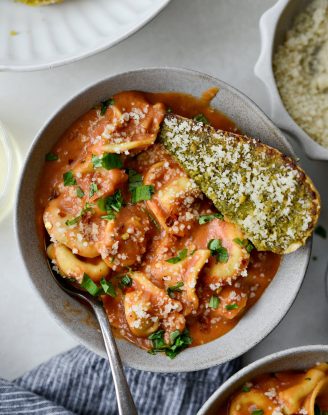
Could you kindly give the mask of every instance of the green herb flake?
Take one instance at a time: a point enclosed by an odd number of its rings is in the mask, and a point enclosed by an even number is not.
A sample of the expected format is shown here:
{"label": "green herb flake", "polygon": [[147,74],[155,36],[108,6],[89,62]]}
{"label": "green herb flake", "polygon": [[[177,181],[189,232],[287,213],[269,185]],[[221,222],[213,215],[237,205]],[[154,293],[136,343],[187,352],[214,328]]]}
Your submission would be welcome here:
{"label": "green herb flake", "polygon": [[250,392],[251,389],[247,386],[245,384],[242,388],[242,391],[246,393]]}
{"label": "green herb flake", "polygon": [[263,415],[264,413],[265,412],[261,409],[255,409],[257,410],[253,410],[251,414],[252,415]]}
{"label": "green herb flake", "polygon": [[208,249],[210,249],[211,253],[212,256],[216,257],[217,262],[226,263],[230,257],[226,248],[222,246],[222,241],[219,239],[211,239],[208,243]]}
{"label": "green herb flake", "polygon": [[76,180],[73,175],[72,171],[69,171],[63,174],[64,186],[72,186],[77,184]]}
{"label": "green herb flake", "polygon": [[89,196],[90,198],[93,197],[96,192],[98,192],[98,187],[96,183],[92,182],[90,186]]}
{"label": "green herb flake", "polygon": [[238,304],[234,303],[233,304],[229,304],[225,306],[225,309],[228,310],[232,310],[237,309],[239,308]]}
{"label": "green herb flake", "polygon": [[131,192],[132,196],[131,200],[133,204],[135,204],[141,201],[146,201],[151,199],[151,198],[154,193],[154,186],[152,185],[139,185],[134,188]]}
{"label": "green herb flake", "polygon": [[48,161],[56,161],[60,158],[59,157],[57,154],[50,152],[45,155],[45,160]]}
{"label": "green herb flake", "polygon": [[77,197],[82,198],[83,198],[85,194],[81,187],[77,187],[76,189],[76,193]]}
{"label": "green herb flake", "polygon": [[314,233],[315,231],[315,235],[316,234],[324,239],[328,238],[327,237],[327,232],[325,228],[322,226],[320,225],[316,227]]}
{"label": "green herb flake", "polygon": [[220,299],[216,296],[212,295],[214,296],[211,296],[209,303],[209,307],[213,309],[217,309],[219,305],[220,301]]}
{"label": "green herb flake", "polygon": [[128,173],[129,191],[131,192],[137,187],[142,186],[143,184],[142,176],[139,173],[132,169],[128,169]]}
{"label": "green herb flake", "polygon": [[184,285],[185,284],[181,281],[176,284],[176,285],[168,287],[167,291],[168,295],[172,298],[175,298],[175,292],[182,292],[182,289],[181,289]]}
{"label": "green herb flake", "polygon": [[223,219],[223,215],[220,213],[213,213],[215,214],[204,215],[200,215],[198,221],[200,225],[205,224],[217,218],[222,220]]}
{"label": "green herb flake", "polygon": [[110,98],[106,100],[101,102],[100,107],[100,115],[103,116],[104,116],[109,106],[111,106],[115,104],[115,102],[113,98]]}
{"label": "green herb flake", "polygon": [[120,211],[124,203],[123,197],[121,192],[122,191],[118,190],[111,196],[109,196],[105,198],[98,199],[97,204],[97,205],[101,211],[103,211],[107,213],[107,215],[103,216],[101,218],[111,220],[115,219],[116,213]]}
{"label": "green herb flake", "polygon": [[125,287],[129,287],[131,286],[133,282],[132,278],[128,275],[124,275],[121,279],[121,284]]}
{"label": "green herb flake", "polygon": [[240,240],[242,239],[239,238],[235,238],[233,241],[242,247],[245,248],[248,253],[250,253],[254,248],[254,244],[253,246],[252,242],[247,239]]}
{"label": "green herb flake", "polygon": [[177,256],[166,260],[166,262],[173,264],[175,264],[179,262],[187,257],[188,252],[187,248],[184,249],[178,252]]}
{"label": "green herb flake", "polygon": [[70,226],[74,225],[80,221],[84,214],[92,210],[93,206],[92,204],[88,203],[85,204],[85,205],[78,216],[70,220],[68,220],[64,223],[68,226]]}
{"label": "green herb flake", "polygon": [[101,290],[101,288],[97,286],[91,278],[85,273],[84,272],[83,279],[81,285],[85,290],[93,296],[97,296],[100,294]]}
{"label": "green herb flake", "polygon": [[181,334],[178,329],[170,334],[171,345],[166,344],[164,340],[164,330],[160,330],[150,335],[148,338],[152,341],[153,347],[150,353],[154,354],[158,352],[164,352],[171,359],[175,358],[177,354],[189,346],[192,342],[192,338],[191,338],[187,329],[185,329]]}
{"label": "green herb flake", "polygon": [[115,298],[117,294],[116,293],[115,289],[113,285],[110,281],[108,281],[104,278],[102,278],[100,282],[102,288],[105,294],[106,294],[114,298]]}
{"label": "green herb flake", "polygon": [[92,158],[92,163],[95,169],[96,168],[100,168],[100,167],[104,168],[108,170],[115,169],[119,169],[123,167],[123,164],[120,155],[117,154],[105,153],[101,156],[97,156],[93,155]]}
{"label": "green herb flake", "polygon": [[205,124],[203,125],[208,125],[210,124],[208,120],[204,115],[205,114],[199,113],[201,114],[196,115],[194,118],[195,121],[201,123]]}
{"label": "green herb flake", "polygon": [[170,107],[169,106],[166,110],[166,112],[170,114],[171,113],[173,112],[172,108]]}

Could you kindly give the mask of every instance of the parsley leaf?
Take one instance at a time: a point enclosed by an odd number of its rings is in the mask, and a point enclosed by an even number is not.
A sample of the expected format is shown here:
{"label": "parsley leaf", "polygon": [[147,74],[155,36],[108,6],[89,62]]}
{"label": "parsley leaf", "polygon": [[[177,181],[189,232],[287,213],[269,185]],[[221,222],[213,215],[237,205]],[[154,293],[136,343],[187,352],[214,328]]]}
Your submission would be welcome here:
{"label": "parsley leaf", "polygon": [[59,157],[58,156],[57,154],[50,152],[45,155],[45,160],[48,161],[57,161]]}
{"label": "parsley leaf", "polygon": [[150,200],[152,196],[154,193],[154,186],[152,185],[140,185],[135,187],[132,191],[132,196],[131,200],[133,204],[135,204],[141,201],[143,201]]}
{"label": "parsley leaf", "polygon": [[95,196],[93,195],[98,191],[98,187],[96,183],[92,182],[90,186],[89,197]]}
{"label": "parsley leaf", "polygon": [[182,292],[181,287],[185,286],[183,285],[185,284],[181,281],[176,284],[176,285],[168,287],[167,291],[168,295],[172,298],[176,298],[175,297],[174,293],[177,292]]}
{"label": "parsley leaf", "polygon": [[175,264],[179,262],[187,257],[188,252],[187,248],[184,249],[178,252],[177,256],[166,260],[166,262],[173,264]]}
{"label": "parsley leaf", "polygon": [[316,227],[314,233],[315,231],[315,235],[316,234],[324,239],[328,238],[327,237],[327,232],[325,228],[322,226],[320,225]]}
{"label": "parsley leaf", "polygon": [[216,257],[216,260],[222,263],[226,263],[228,261],[229,257],[229,256],[228,252],[226,248],[222,246],[222,241],[219,239],[211,239],[208,244],[208,249],[210,249],[211,253],[211,255]]}
{"label": "parsley leaf", "polygon": [[76,180],[73,175],[72,171],[69,171],[63,174],[64,186],[70,186],[75,185],[77,184]]}
{"label": "parsley leaf", "polygon": [[110,98],[106,100],[101,102],[100,114],[101,116],[105,115],[106,112],[108,107],[112,105],[114,105],[115,102],[113,98]]}
{"label": "parsley leaf", "polygon": [[134,170],[132,169],[128,169],[128,175],[129,187],[129,191],[132,192],[135,188],[143,185],[143,183],[142,176]]}
{"label": "parsley leaf", "polygon": [[97,156],[93,155],[92,157],[92,161],[94,168],[98,168],[102,167],[108,170],[114,169],[118,168],[119,169],[123,167],[123,164],[120,155],[116,154],[109,153],[105,153],[101,156]]}
{"label": "parsley leaf", "polygon": [[214,308],[212,309],[217,309],[219,305],[220,301],[220,299],[216,296],[212,295],[214,296],[211,296],[209,303],[209,307]]}
{"label": "parsley leaf", "polygon": [[121,191],[117,190],[112,196],[109,196],[105,198],[98,199],[97,204],[100,210],[107,212],[107,215],[101,217],[105,219],[111,220],[115,218],[115,212],[119,212],[123,206],[124,202]]}
{"label": "parsley leaf", "polygon": [[152,334],[147,338],[152,341],[153,349],[149,352],[154,355],[156,352],[160,352],[164,351],[167,356],[172,359],[176,357],[176,355],[189,346],[192,342],[192,338],[191,338],[187,329],[185,329],[181,334],[179,330],[176,330],[170,334],[171,345],[167,345],[164,340],[164,330],[160,330]]}
{"label": "parsley leaf", "polygon": [[237,309],[239,308],[238,304],[234,303],[233,304],[229,304],[225,306],[225,309],[228,310],[232,310]]}
{"label": "parsley leaf", "polygon": [[84,192],[81,187],[77,187],[76,189],[76,193],[77,197],[82,198],[83,198],[85,194],[84,193]]}
{"label": "parsley leaf", "polygon": [[133,282],[132,278],[128,275],[124,275],[121,279],[121,284],[126,287],[130,287],[131,286]]}
{"label": "parsley leaf", "polygon": [[246,393],[249,392],[250,392],[251,389],[249,389],[251,388],[245,385],[242,387],[242,391]]}
{"label": "parsley leaf", "polygon": [[265,412],[261,409],[255,409],[257,410],[253,410],[251,414],[252,415],[263,415],[264,413]]}
{"label": "parsley leaf", "polygon": [[199,113],[201,114],[197,114],[194,118],[195,121],[201,123],[205,124],[203,125],[208,125],[210,124],[208,120],[204,115],[205,114]]}
{"label": "parsley leaf", "polygon": [[200,215],[198,221],[200,225],[205,224],[211,221],[216,218],[223,220],[223,215],[220,213],[213,213],[215,214],[204,215]]}
{"label": "parsley leaf", "polygon": [[247,239],[240,240],[242,239],[238,238],[235,238],[233,241],[242,247],[244,247],[249,254],[254,248],[255,248],[251,241]]}
{"label": "parsley leaf", "polygon": [[102,291],[100,287],[98,287],[90,277],[85,273],[84,272],[83,279],[81,285],[83,288],[93,296],[95,296],[99,295],[101,291]]}
{"label": "parsley leaf", "polygon": [[86,203],[84,207],[82,209],[79,215],[76,217],[70,220],[68,220],[64,223],[68,226],[71,226],[76,224],[77,223],[78,223],[85,213],[92,210],[93,205],[88,203]]}
{"label": "parsley leaf", "polygon": [[100,282],[102,288],[105,294],[106,294],[114,298],[115,298],[117,294],[116,293],[115,289],[113,285],[110,281],[108,281],[104,278],[102,278]]}

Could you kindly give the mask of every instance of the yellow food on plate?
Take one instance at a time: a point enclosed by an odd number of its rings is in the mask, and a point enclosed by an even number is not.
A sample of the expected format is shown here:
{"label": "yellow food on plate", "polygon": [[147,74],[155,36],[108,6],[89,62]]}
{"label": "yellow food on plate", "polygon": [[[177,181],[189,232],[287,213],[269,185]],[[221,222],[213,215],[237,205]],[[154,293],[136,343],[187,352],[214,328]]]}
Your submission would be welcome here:
{"label": "yellow food on plate", "polygon": [[53,4],[62,2],[64,0],[18,0],[19,2],[32,6],[39,6]]}
{"label": "yellow food on plate", "polygon": [[318,363],[307,371],[296,370],[284,371],[261,375],[246,383],[238,389],[218,411],[217,415],[290,415],[294,414],[305,415],[323,415],[327,414],[328,408],[328,363]]}

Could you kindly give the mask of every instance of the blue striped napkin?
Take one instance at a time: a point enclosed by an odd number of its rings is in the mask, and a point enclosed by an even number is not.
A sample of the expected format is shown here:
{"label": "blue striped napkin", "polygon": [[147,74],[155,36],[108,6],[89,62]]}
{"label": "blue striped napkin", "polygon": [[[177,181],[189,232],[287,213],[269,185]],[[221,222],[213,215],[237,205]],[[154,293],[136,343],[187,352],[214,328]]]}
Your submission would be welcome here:
{"label": "blue striped napkin", "polygon": [[[115,393],[109,365],[106,359],[100,357],[82,346],[78,346],[71,350],[55,357],[12,382],[0,378],[0,415],[12,414],[65,415],[71,414],[94,415],[113,415],[117,413]],[[194,415],[201,406],[216,389],[239,368],[239,360],[234,361],[203,371],[174,374],[162,374],[140,371],[129,368],[125,369],[128,382],[140,415]]]}

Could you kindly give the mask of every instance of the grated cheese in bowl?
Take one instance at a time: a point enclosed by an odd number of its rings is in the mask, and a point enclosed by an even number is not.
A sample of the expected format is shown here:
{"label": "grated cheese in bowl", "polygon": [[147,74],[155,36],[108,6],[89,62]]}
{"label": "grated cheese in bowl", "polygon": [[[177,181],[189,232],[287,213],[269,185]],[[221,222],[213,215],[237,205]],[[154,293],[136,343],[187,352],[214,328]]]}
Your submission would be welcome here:
{"label": "grated cheese in bowl", "polygon": [[328,149],[328,0],[314,0],[305,10],[297,16],[291,29],[287,32],[286,41],[279,46],[273,58],[273,68],[278,89],[282,100],[288,112],[298,125],[313,139]]}

